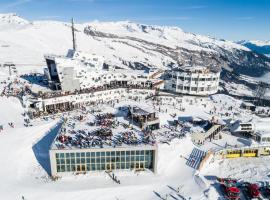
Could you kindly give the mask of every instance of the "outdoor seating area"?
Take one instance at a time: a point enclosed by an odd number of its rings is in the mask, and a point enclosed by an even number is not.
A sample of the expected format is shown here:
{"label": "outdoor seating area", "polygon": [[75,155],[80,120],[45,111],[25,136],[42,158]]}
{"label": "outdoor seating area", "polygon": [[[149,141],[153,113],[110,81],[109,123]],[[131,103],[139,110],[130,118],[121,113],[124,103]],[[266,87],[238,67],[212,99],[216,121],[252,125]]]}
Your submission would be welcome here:
{"label": "outdoor seating area", "polygon": [[[129,129],[127,124],[117,121],[114,114],[110,113],[99,113],[97,114],[90,114],[90,120],[88,119],[89,115],[81,115],[72,117],[64,120],[62,127],[59,132],[52,147],[57,149],[84,148],[94,148],[119,147],[131,145],[135,146],[142,145],[154,145],[155,143],[154,137],[148,132],[142,132],[138,130]],[[92,116],[94,119],[93,121]]]}

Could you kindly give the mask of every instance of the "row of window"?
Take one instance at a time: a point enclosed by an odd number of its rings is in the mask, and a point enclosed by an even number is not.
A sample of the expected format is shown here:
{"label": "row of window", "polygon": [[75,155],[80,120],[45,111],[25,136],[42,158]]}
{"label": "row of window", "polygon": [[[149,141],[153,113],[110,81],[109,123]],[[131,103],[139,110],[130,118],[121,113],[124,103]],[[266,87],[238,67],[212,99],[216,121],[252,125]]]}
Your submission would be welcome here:
{"label": "row of window", "polygon": [[198,78],[186,77],[178,76],[178,77],[175,75],[171,75],[173,76],[168,76],[176,79],[177,78],[178,80],[185,81],[185,80],[188,81],[214,81],[218,80],[218,77],[203,78]]}
{"label": "row of window", "polygon": [[[194,91],[200,91],[198,92],[203,91],[209,91],[216,90],[217,88],[216,86],[210,87],[192,87],[180,85],[177,86],[177,87],[179,90]],[[176,89],[176,85],[174,84],[172,84],[172,88],[175,88]]]}
{"label": "row of window", "polygon": [[262,140],[262,142],[270,142],[270,137],[263,137]]}
{"label": "row of window", "polygon": [[100,163],[117,162],[121,162],[140,161],[145,161],[149,162],[153,159],[152,155],[145,156],[141,155],[142,156],[137,155],[139,156],[124,156],[104,157],[86,157],[66,158],[57,158],[56,161],[57,164],[76,164],[95,163]]}
{"label": "row of window", "polygon": [[75,156],[78,157],[100,157],[117,156],[134,155],[138,155],[136,156],[144,155],[148,155],[153,154],[153,150],[135,150],[133,151],[106,151],[98,152],[86,152],[68,153],[56,153],[56,158],[74,158]]}
{"label": "row of window", "polygon": [[78,172],[93,171],[97,171],[108,170],[108,171],[120,169],[124,170],[129,169],[153,169],[153,163],[143,162],[118,162],[120,163],[115,163],[97,164],[80,164],[62,165],[57,165],[57,172]]}

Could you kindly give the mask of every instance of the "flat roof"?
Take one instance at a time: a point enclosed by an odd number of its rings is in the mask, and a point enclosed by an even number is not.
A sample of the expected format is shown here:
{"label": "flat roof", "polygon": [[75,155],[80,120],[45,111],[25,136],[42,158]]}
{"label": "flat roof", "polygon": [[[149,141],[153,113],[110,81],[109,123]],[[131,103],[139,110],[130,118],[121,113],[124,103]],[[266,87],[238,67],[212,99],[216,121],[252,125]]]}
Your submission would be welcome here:
{"label": "flat roof", "polygon": [[142,116],[151,114],[156,112],[155,111],[149,107],[144,107],[144,108],[136,106],[131,106],[130,109],[131,113],[136,115],[140,115]]}
{"label": "flat roof", "polygon": [[83,117],[79,115],[70,117],[64,120],[63,124],[53,142],[50,149],[54,150],[77,149],[94,149],[117,148],[140,147],[150,146],[154,146],[156,142],[150,133],[145,133],[139,130],[129,128],[129,125],[118,121],[111,113],[101,113],[97,114],[88,114]]}

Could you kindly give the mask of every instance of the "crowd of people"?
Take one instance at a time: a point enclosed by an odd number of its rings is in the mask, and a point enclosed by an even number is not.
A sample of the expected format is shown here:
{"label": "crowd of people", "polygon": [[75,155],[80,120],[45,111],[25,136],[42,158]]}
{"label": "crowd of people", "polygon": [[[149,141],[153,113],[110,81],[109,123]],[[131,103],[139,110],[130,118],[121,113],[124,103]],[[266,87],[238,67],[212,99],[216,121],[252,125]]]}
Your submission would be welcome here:
{"label": "crowd of people", "polygon": [[76,147],[77,148],[102,148],[108,146],[115,147],[125,145],[134,145],[147,144],[154,145],[155,143],[154,138],[151,132],[143,132],[129,128],[125,123],[121,123],[115,119],[114,114],[110,113],[94,114],[95,120],[87,120],[87,116],[90,114],[82,115],[83,114],[66,119],[55,142],[56,147],[60,149]]}

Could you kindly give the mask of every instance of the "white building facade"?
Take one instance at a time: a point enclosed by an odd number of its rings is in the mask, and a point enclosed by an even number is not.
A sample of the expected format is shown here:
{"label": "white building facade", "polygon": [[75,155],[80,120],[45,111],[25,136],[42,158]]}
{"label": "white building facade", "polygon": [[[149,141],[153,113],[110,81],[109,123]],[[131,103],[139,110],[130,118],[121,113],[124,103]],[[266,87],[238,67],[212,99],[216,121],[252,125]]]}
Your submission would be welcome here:
{"label": "white building facade", "polygon": [[151,85],[154,81],[159,81],[156,79],[152,78],[151,73],[147,73],[142,70],[130,70],[110,68],[110,70],[104,63],[104,58],[93,54],[88,54],[80,52],[69,52],[68,56],[65,57],[61,56],[45,56],[47,67],[44,72],[48,80],[50,87],[55,90],[68,91],[72,92],[86,89],[95,87],[99,87],[107,85],[138,85],[143,87]]}
{"label": "white building facade", "polygon": [[168,77],[166,81],[165,82],[165,87],[164,85],[165,90],[166,90],[177,93],[193,95],[205,96],[210,95],[217,93],[219,84],[220,76],[220,71],[212,71],[204,67],[198,67],[194,68],[190,68],[182,70],[172,70],[168,72]]}

